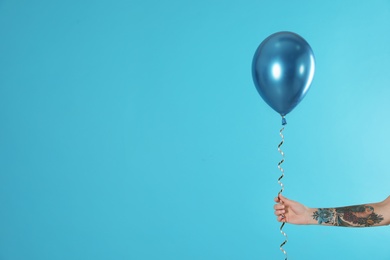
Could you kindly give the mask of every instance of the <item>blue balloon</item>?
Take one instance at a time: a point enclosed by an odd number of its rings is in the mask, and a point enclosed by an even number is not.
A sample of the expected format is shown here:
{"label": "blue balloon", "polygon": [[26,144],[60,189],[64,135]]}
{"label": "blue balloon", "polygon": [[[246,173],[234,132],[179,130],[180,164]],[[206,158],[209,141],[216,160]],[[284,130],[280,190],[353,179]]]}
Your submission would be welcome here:
{"label": "blue balloon", "polygon": [[315,66],[315,59],[311,48],[307,42],[299,35],[291,32],[279,32],[269,36],[260,44],[255,53],[252,65],[252,74],[254,83],[259,93],[266,103],[283,117],[293,110],[305,96],[310,86],[314,76]]}

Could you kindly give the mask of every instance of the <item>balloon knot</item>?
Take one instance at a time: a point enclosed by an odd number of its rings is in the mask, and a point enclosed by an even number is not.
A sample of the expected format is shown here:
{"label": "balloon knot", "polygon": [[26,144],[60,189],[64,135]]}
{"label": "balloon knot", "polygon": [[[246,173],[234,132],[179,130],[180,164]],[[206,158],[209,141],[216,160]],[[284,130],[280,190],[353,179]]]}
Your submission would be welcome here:
{"label": "balloon knot", "polygon": [[282,116],[282,125],[286,125],[287,123],[287,122],[284,116]]}

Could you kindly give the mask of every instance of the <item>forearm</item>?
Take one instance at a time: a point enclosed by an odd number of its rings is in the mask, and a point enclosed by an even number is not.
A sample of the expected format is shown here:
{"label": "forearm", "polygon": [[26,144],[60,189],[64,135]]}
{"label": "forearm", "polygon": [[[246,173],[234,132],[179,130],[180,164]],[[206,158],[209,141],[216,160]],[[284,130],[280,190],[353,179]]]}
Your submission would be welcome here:
{"label": "forearm", "polygon": [[313,224],[333,226],[354,227],[359,227],[382,226],[390,224],[390,196],[387,199],[381,202],[377,203],[364,204],[360,205],[334,208],[309,208],[307,212],[307,218],[308,224]]}

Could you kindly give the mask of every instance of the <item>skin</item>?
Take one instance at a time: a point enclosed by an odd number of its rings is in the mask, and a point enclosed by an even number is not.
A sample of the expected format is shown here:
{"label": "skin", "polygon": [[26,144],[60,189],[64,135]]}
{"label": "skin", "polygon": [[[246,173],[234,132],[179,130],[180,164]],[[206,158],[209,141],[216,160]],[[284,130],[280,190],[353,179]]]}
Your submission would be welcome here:
{"label": "skin", "polygon": [[361,227],[384,226],[390,224],[390,196],[381,202],[334,208],[310,208],[298,202],[289,199],[280,194],[280,195],[273,200],[277,203],[274,206],[274,214],[276,215],[277,221],[300,225],[320,225],[333,226],[356,227]]}

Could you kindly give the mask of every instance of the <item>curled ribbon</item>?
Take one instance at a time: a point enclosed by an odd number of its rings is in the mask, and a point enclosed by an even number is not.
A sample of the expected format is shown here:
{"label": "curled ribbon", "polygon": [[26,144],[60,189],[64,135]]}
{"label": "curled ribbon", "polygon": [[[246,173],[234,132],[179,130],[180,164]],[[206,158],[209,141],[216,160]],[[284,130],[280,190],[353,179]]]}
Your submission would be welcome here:
{"label": "curled ribbon", "polygon": [[[284,141],[284,137],[283,133],[284,127],[282,127],[279,133],[280,136],[282,140],[281,141],[278,146],[278,152],[281,154],[282,158],[279,162],[278,164],[278,168],[281,172],[281,176],[278,178],[278,182],[281,187],[281,189],[278,194],[278,195],[282,193],[284,189],[284,186],[281,180],[284,176],[284,170],[281,165],[283,164],[284,160],[284,153],[281,149],[282,144],[283,146]],[[287,253],[284,249],[283,247],[287,242],[288,240],[287,235],[283,230],[283,228],[285,224],[285,222],[284,221],[281,225],[280,230],[281,233],[285,238],[284,242],[280,244],[280,250],[284,253],[285,257],[285,260],[287,260]],[[283,218],[286,216],[282,215]]]}

